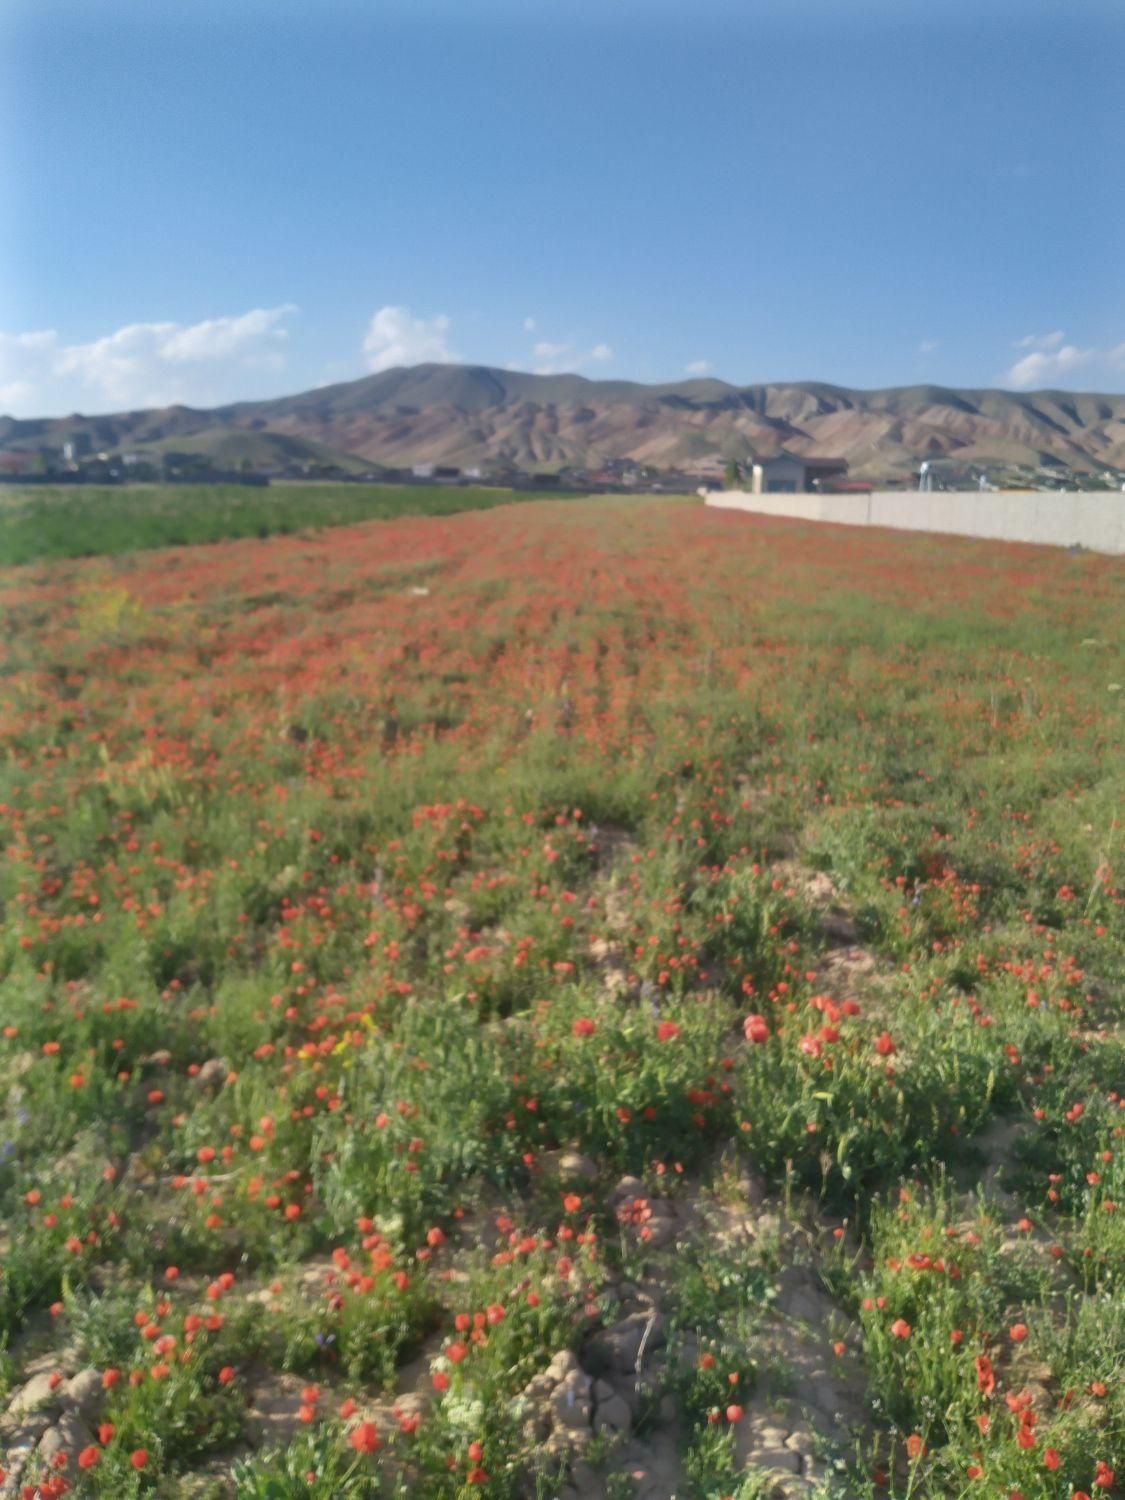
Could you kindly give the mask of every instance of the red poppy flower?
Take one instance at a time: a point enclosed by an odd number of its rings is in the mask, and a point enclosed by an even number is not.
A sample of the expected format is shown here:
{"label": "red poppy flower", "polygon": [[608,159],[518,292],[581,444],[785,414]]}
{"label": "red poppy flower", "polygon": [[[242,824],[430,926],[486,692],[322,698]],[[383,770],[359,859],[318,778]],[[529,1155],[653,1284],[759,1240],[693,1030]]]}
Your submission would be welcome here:
{"label": "red poppy flower", "polygon": [[357,1453],[368,1454],[374,1453],[382,1446],[376,1426],[373,1422],[367,1421],[357,1424],[350,1432],[348,1438],[349,1444]]}
{"label": "red poppy flower", "polygon": [[770,1034],[768,1025],[764,1017],[758,1014],[753,1014],[746,1017],[743,1024],[744,1033],[746,1040],[754,1044],[764,1044],[768,1039]]}

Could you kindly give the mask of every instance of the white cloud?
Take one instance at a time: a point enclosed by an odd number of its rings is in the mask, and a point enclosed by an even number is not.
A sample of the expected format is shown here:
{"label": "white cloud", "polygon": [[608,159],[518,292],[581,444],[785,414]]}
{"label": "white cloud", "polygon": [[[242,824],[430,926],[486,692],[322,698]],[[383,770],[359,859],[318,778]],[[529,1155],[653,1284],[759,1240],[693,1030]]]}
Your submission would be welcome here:
{"label": "white cloud", "polygon": [[55,329],[15,334],[0,333],[0,410],[30,416],[86,409],[160,406],[178,403],[206,405],[246,396],[246,375],[279,372],[284,368],[288,331],[284,322],[298,310],[290,304],[270,309],[255,309],[239,316],[211,318],[190,326],[171,321],[132,324],[87,343],[64,344]]}
{"label": "white cloud", "polygon": [[1042,336],[1030,334],[1013,342],[1013,347],[1019,349],[1033,349],[1048,350],[1056,348],[1062,344],[1065,338],[1065,332],[1057,330]]}
{"label": "white cloud", "polygon": [[534,346],[532,353],[535,359],[553,362],[569,353],[572,346],[566,343],[555,343],[545,340],[540,340]]}
{"label": "white cloud", "polygon": [[923,355],[929,354],[939,347],[939,342],[935,340],[922,340],[918,347],[918,352]]}
{"label": "white cloud", "polygon": [[530,333],[536,332],[537,326],[537,320],[533,317],[529,316],[524,318],[522,325],[524,331]]}
{"label": "white cloud", "polygon": [[705,359],[700,359],[689,362],[685,367],[685,373],[690,376],[697,377],[705,376],[710,373],[713,367],[711,362]]}
{"label": "white cloud", "polygon": [[1070,344],[1051,349],[1036,349],[1012,365],[1001,378],[1001,384],[1019,389],[1044,388],[1063,381],[1068,383],[1077,375],[1087,387],[1095,387],[1101,382],[1118,380],[1125,371],[1125,340],[1108,349],[1090,348],[1083,349]]}
{"label": "white cloud", "polygon": [[533,344],[532,356],[535,361],[534,373],[543,375],[577,371],[592,363],[605,363],[616,359],[614,350],[607,342],[598,342],[588,350],[582,350],[571,342],[558,342],[542,339]]}
{"label": "white cloud", "polygon": [[28,381],[12,380],[0,386],[0,414],[29,415],[35,413],[35,387]]}
{"label": "white cloud", "polygon": [[429,318],[415,318],[406,307],[384,306],[375,313],[362,343],[368,369],[374,373],[394,367],[430,362],[447,363],[460,363],[460,357],[449,349],[445,339],[452,323],[446,315]]}

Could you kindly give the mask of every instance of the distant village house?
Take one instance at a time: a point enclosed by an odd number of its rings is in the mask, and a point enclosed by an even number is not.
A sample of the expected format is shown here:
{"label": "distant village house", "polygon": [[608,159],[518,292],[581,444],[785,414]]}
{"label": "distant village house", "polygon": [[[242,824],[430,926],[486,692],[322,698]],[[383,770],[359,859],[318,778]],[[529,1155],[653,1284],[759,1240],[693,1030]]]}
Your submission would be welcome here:
{"label": "distant village house", "polygon": [[831,491],[846,480],[848,465],[845,459],[794,456],[787,453],[752,465],[750,487],[751,493],[810,493]]}

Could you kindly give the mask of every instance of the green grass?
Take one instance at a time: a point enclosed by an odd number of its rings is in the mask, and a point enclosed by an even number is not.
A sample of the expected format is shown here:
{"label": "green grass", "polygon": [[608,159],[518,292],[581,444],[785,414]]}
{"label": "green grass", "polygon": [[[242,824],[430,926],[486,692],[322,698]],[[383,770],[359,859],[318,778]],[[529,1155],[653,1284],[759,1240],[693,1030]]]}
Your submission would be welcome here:
{"label": "green grass", "polygon": [[[97,1497],[538,1500],[594,1484],[548,1445],[541,1376],[567,1350],[593,1379],[613,1371],[611,1329],[657,1302],[665,1327],[620,1375],[636,1398],[630,1447],[591,1429],[587,1454],[613,1500],[633,1494],[634,1456],[675,1424],[685,1498],[764,1500],[774,1482],[746,1453],[761,1416],[816,1397],[806,1436],[822,1475],[809,1500],[1099,1499],[1125,1470],[1125,1059],[1121,607],[1125,570],[1117,560],[946,539],[850,536],[662,500],[599,500],[439,519],[412,517],[350,532],[12,571],[0,621],[0,828],[0,1392],[26,1384],[35,1360],[120,1373],[98,1420],[108,1431],[72,1493]],[[293,1421],[255,1447],[255,1407],[282,1390]]]}
{"label": "green grass", "polygon": [[263,488],[227,484],[108,486],[46,486],[5,488],[0,494],[0,566],[61,559],[101,556],[243,538],[291,534],[305,529],[338,526],[411,515],[440,516],[471,510],[482,510],[545,496],[481,487],[398,486],[320,483],[285,483]]}

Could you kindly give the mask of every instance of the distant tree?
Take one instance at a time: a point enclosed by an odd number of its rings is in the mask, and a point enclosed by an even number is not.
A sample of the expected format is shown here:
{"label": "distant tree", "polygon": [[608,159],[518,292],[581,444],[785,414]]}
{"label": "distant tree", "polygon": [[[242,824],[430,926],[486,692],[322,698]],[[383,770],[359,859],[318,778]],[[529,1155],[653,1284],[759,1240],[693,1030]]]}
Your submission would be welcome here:
{"label": "distant tree", "polygon": [[742,477],[740,466],[737,460],[731,459],[727,464],[724,476],[724,488],[728,490],[736,490],[741,487]]}

